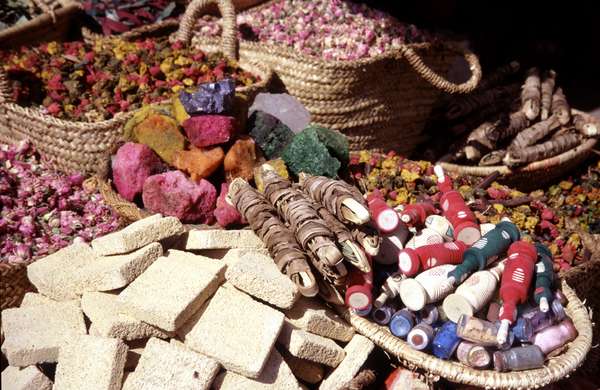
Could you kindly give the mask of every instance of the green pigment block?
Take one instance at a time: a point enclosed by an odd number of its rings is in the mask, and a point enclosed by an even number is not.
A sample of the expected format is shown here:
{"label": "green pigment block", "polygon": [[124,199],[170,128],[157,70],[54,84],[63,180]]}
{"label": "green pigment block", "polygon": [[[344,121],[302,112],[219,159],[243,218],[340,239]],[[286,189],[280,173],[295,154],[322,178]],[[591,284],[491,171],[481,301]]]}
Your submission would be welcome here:
{"label": "green pigment block", "polygon": [[248,124],[249,134],[253,137],[257,144],[262,150],[268,159],[273,159],[281,156],[285,148],[294,137],[294,133],[284,124],[275,117],[263,111],[255,111],[248,120]]}
{"label": "green pigment block", "polygon": [[341,164],[337,159],[331,156],[329,150],[319,138],[317,132],[314,128],[309,127],[297,134],[285,149],[282,156],[291,171],[297,175],[301,172],[304,172],[312,175],[325,176],[333,178],[336,177]]}
{"label": "green pigment block", "polygon": [[332,156],[336,157],[343,165],[347,165],[349,162],[349,144],[347,138],[341,132],[314,125],[310,125],[306,129],[314,129],[318,135],[319,139],[327,148]]}

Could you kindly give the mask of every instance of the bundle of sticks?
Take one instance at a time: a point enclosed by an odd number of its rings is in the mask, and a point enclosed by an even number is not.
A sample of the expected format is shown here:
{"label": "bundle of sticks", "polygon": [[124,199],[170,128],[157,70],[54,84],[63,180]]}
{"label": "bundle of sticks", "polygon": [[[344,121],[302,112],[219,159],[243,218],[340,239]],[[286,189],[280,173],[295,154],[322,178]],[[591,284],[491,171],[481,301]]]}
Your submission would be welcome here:
{"label": "bundle of sticks", "polygon": [[302,295],[310,297],[319,294],[328,301],[335,304],[344,304],[344,291],[348,275],[355,271],[366,273],[371,272],[371,256],[378,255],[380,240],[375,229],[369,227],[371,220],[369,208],[359,190],[345,182],[324,177],[301,174],[299,183],[293,183],[277,174],[273,168],[266,164],[260,169],[264,185],[262,194],[243,179],[237,178],[230,185],[228,201],[238,209],[258,236],[262,239],[282,273],[286,274],[297,286]]}
{"label": "bundle of sticks", "polygon": [[597,124],[580,115],[572,115],[570,107],[563,90],[556,84],[557,74],[552,70],[541,71],[537,67],[528,70],[520,87],[518,82],[519,74],[519,63],[513,62],[498,69],[485,78],[477,90],[471,94],[455,98],[444,106],[444,116],[447,121],[455,124],[450,127],[451,134],[460,137],[460,141],[451,147],[451,153],[443,159],[456,162],[484,166],[504,165],[515,167],[541,160],[560,154],[581,144],[585,138],[598,136],[600,132]]}

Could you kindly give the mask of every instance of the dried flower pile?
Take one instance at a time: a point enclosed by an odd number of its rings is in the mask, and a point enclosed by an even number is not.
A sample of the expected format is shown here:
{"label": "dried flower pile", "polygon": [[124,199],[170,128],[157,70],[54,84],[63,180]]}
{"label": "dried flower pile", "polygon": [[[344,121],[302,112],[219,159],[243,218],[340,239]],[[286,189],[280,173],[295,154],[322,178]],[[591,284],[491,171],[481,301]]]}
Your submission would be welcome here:
{"label": "dried flower pile", "polygon": [[160,0],[139,0],[135,1],[123,0],[87,0],[82,3],[83,8],[101,27],[103,34],[107,35],[123,33],[137,27],[160,22],[174,15],[176,10],[176,4],[174,1]]}
{"label": "dried flower pile", "polygon": [[2,262],[16,263],[42,257],[70,244],[77,238],[89,242],[94,238],[116,230],[119,224],[116,213],[106,204],[98,193],[88,192],[82,186],[84,178],[81,174],[64,175],[47,169],[31,144],[27,142],[22,142],[17,145],[0,145],[0,258]]}
{"label": "dried flower pile", "polygon": [[[596,234],[600,233],[600,162],[578,176],[574,176],[555,185],[526,194],[489,180],[483,184],[480,178],[454,177],[455,184],[475,214],[480,223],[498,223],[502,217],[508,217],[525,233],[531,236],[535,241],[544,243],[549,247],[553,255],[556,269],[567,269],[589,259],[591,249],[584,245],[581,235],[587,233]],[[396,155],[392,152],[386,155],[363,152],[351,155],[350,168],[353,176],[363,191],[370,192],[378,188],[384,196],[389,205],[411,204],[429,197],[436,199],[437,188],[432,164],[426,161],[412,161]],[[577,222],[570,227],[572,218]]]}
{"label": "dried flower pile", "polygon": [[[308,3],[302,0],[281,0],[255,10],[249,10],[238,15],[238,23],[244,39],[255,39],[261,42],[272,44],[282,44],[308,55],[329,60],[353,60],[375,56],[391,49],[397,48],[404,44],[431,41],[434,37],[429,33],[418,29],[413,25],[402,23],[384,12],[372,9],[363,4],[337,0],[319,0]],[[206,16],[199,20],[198,29],[202,35],[219,36],[221,28],[214,17]]]}
{"label": "dried flower pile", "polygon": [[191,49],[179,42],[172,44],[166,38],[141,40],[129,42],[116,38],[97,40],[93,46],[82,42],[49,43],[33,48],[22,48],[18,51],[0,52],[0,62],[12,81],[13,99],[22,105],[43,105],[47,113],[56,117],[82,121],[93,121],[112,118],[118,112],[134,110],[146,103],[158,102],[168,98],[171,94],[184,88],[229,77],[238,85],[252,85],[258,78],[241,69],[235,61],[229,60],[217,53],[208,54],[196,49]]}

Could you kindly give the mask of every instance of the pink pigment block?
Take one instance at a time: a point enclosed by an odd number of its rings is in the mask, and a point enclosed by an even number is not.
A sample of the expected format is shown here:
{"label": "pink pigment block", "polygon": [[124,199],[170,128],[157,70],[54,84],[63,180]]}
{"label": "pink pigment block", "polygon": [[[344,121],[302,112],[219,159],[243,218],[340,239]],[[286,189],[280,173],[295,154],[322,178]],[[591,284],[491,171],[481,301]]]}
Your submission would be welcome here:
{"label": "pink pigment block", "polygon": [[183,222],[194,223],[203,223],[210,224],[214,222],[214,212],[217,195],[215,187],[209,181],[202,179],[197,183],[189,179],[181,171],[171,171],[162,174],[151,176],[145,181],[143,189],[143,201],[146,208],[153,212],[169,216],[174,216],[178,218]]}
{"label": "pink pigment block", "polygon": [[129,142],[119,148],[112,162],[113,180],[118,193],[125,199],[129,201],[133,201],[136,195],[141,193],[146,179],[150,176],[160,171],[163,165],[159,157],[146,145]]}
{"label": "pink pigment block", "polygon": [[204,147],[221,144],[228,142],[235,130],[235,118],[227,116],[217,115],[201,115],[188,118],[182,125],[191,143],[197,147]]}

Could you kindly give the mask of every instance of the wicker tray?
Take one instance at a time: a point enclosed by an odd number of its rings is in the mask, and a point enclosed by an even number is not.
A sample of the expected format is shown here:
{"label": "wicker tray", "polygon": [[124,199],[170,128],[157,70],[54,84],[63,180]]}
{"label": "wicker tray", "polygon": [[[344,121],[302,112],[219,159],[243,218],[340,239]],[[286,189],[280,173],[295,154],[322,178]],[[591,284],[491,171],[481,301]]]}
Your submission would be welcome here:
{"label": "wicker tray", "polygon": [[76,15],[84,15],[81,6],[76,2],[70,1],[56,2],[57,9],[47,5],[41,1],[37,1],[44,13],[36,17],[25,23],[0,31],[0,49],[16,48],[22,45],[32,44],[30,42],[40,42],[56,40],[61,40],[68,34],[70,30],[76,29],[78,25],[78,19],[73,17]]}
{"label": "wicker tray", "polygon": [[398,357],[407,368],[424,370],[430,380],[435,381],[441,377],[453,382],[488,388],[519,389],[541,387],[565,378],[583,363],[592,345],[592,323],[587,309],[567,283],[563,281],[562,289],[569,302],[566,308],[566,312],[571,318],[579,334],[575,340],[568,344],[568,349],[561,354],[548,360],[543,368],[514,372],[502,373],[491,370],[479,370],[468,367],[458,362],[442,360],[432,355],[412,349],[405,341],[392,335],[387,328],[356,315],[347,310],[341,311],[342,316],[360,333],[388,352]]}
{"label": "wicker tray", "polygon": [[[582,144],[559,155],[531,163],[522,167],[512,169],[504,165],[484,167],[478,166],[471,166],[442,162],[439,164],[447,171],[462,175],[470,175],[474,176],[485,177],[497,170],[501,175],[497,180],[498,181],[523,190],[538,188],[563,176],[583,162],[590,156],[594,147],[597,143],[597,139],[591,138],[585,140]],[[600,121],[589,115],[580,111],[573,109],[572,114],[578,114],[598,123],[600,127]]]}

